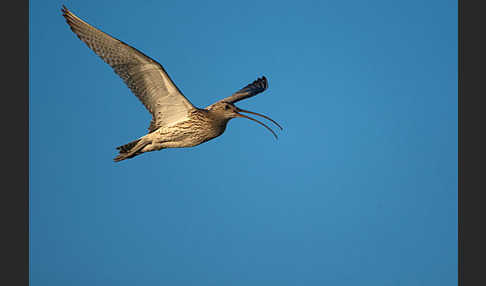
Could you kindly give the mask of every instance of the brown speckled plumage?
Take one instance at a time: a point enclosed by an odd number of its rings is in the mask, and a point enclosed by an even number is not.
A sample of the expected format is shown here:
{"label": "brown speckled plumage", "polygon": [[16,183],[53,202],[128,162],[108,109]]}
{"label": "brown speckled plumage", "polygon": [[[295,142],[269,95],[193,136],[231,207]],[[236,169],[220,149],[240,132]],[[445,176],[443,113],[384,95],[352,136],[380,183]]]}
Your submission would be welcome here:
{"label": "brown speckled plumage", "polygon": [[109,64],[152,115],[152,120],[149,127],[149,133],[136,140],[118,147],[119,155],[113,159],[119,161],[147,152],[169,148],[193,147],[221,135],[225,130],[229,120],[236,117],[242,117],[255,121],[271,131],[273,135],[277,137],[274,131],[260,121],[242,114],[241,112],[249,113],[264,117],[274,123],[282,129],[280,125],[267,116],[238,108],[233,104],[262,92],[268,88],[268,80],[264,77],[260,78],[229,96],[203,109],[196,108],[191,103],[180,91],[160,64],[136,49],[125,43],[112,37],[90,25],[75,15],[64,6],[61,10],[66,21],[74,33],[91,49],[108,64]]}

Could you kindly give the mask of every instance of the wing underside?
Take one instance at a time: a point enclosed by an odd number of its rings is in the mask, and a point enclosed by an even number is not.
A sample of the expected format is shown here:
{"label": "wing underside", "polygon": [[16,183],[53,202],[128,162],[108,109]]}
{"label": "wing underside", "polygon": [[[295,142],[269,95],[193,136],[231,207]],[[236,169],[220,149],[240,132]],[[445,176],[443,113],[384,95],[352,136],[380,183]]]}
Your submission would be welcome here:
{"label": "wing underside", "polygon": [[97,29],[76,16],[65,7],[62,8],[63,15],[73,32],[91,49],[108,64],[112,67],[116,74],[120,76],[125,83],[129,88],[139,99],[153,116],[149,129],[149,133],[162,126],[167,125],[185,118],[190,110],[195,108],[189,101],[180,91],[160,64],[136,49],[125,43]]}

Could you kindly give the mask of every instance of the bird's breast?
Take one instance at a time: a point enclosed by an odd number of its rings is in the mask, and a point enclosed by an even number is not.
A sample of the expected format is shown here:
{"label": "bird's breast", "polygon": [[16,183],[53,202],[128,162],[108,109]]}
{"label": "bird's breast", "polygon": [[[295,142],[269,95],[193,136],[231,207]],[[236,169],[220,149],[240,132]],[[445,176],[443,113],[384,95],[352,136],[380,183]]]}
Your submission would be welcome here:
{"label": "bird's breast", "polygon": [[203,113],[192,113],[188,118],[188,119],[171,126],[159,129],[157,135],[158,141],[169,147],[192,147],[210,140],[221,135],[225,130],[227,121],[216,120]]}

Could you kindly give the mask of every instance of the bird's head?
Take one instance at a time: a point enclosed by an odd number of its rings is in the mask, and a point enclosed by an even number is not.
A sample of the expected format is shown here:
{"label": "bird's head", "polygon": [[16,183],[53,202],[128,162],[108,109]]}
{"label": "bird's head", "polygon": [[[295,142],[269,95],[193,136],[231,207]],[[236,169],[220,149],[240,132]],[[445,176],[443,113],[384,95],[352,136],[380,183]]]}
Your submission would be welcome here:
{"label": "bird's head", "polygon": [[262,125],[268,130],[278,139],[278,137],[274,131],[269,127],[265,124],[260,121],[243,114],[240,112],[246,113],[253,114],[264,118],[270,121],[276,125],[282,130],[282,127],[275,121],[269,117],[265,115],[254,112],[241,109],[235,106],[234,104],[222,101],[221,101],[212,105],[207,108],[209,112],[216,116],[225,120],[229,120],[233,118],[239,117],[248,119],[256,122]]}

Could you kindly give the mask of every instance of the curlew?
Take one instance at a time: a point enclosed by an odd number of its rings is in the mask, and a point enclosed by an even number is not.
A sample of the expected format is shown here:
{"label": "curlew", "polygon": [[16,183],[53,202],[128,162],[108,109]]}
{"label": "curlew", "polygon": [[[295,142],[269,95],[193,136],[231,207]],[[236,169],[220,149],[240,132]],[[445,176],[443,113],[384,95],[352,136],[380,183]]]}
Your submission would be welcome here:
{"label": "curlew", "polygon": [[148,152],[170,148],[179,148],[196,146],[219,136],[223,133],[229,120],[237,117],[246,118],[262,125],[278,138],[275,132],[261,121],[240,113],[248,113],[262,117],[282,128],[277,122],[265,115],[241,109],[233,104],[239,101],[254,96],[266,90],[268,86],[267,80],[264,76],[260,78],[229,96],[203,109],[195,107],[181,92],[171,79],[161,64],[147,56],[133,47],[105,33],[85,22],[63,6],[61,10],[63,16],[73,32],[104,61],[113,68],[114,72],[118,75],[152,115],[152,119],[147,134],[131,142],[116,148],[120,152],[114,159],[115,163]]}

